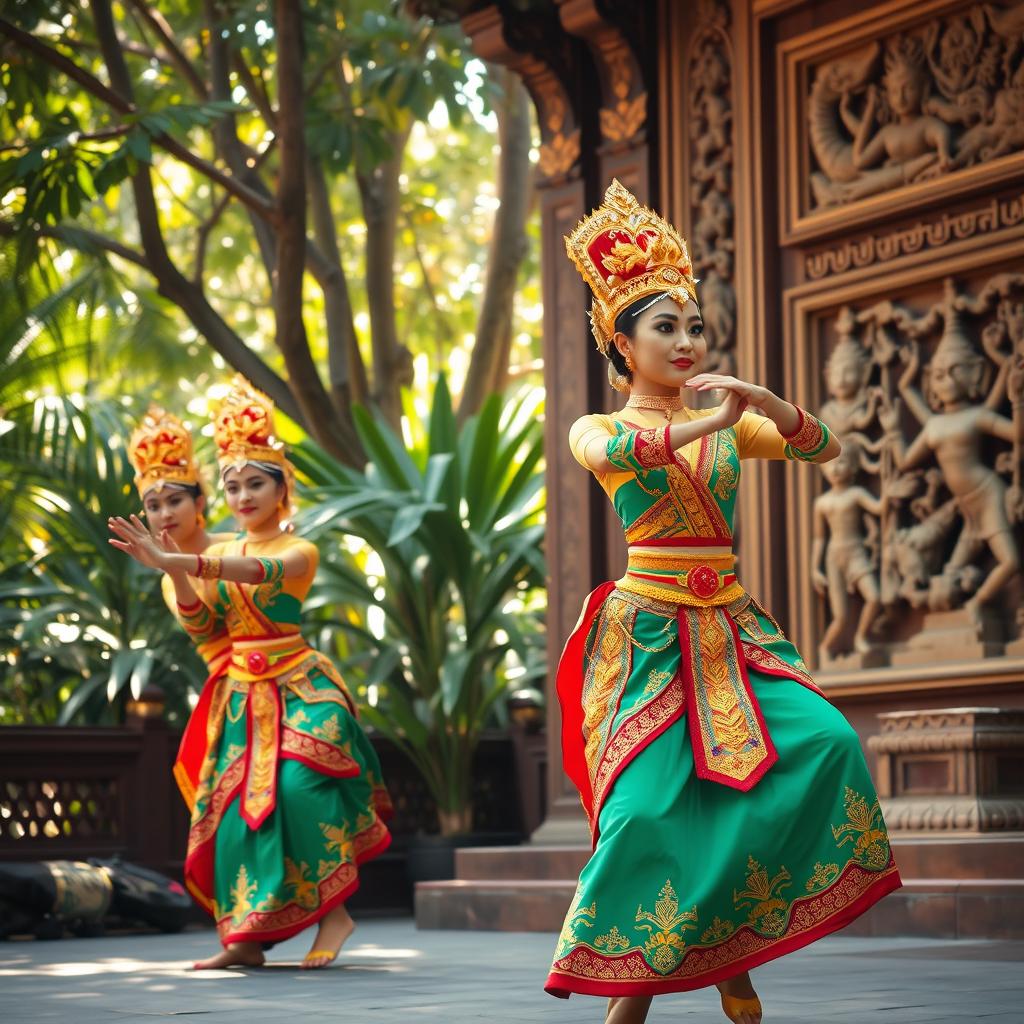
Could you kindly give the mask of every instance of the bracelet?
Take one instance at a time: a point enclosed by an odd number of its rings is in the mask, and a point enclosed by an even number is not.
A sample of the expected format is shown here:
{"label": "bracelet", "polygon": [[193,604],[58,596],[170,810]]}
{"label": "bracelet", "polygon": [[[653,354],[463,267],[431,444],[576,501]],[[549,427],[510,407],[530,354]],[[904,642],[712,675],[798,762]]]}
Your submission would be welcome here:
{"label": "bracelet", "polygon": [[218,557],[205,557],[200,555],[196,555],[197,563],[195,571],[188,573],[194,577],[204,579],[215,579],[220,578],[222,569],[222,559]]}
{"label": "bracelet", "polygon": [[282,579],[284,575],[284,563],[282,559],[277,558],[257,557],[259,563],[262,571],[262,578],[256,583],[260,584],[275,583]]}
{"label": "bracelet", "polygon": [[830,435],[826,427],[821,421],[798,406],[794,406],[799,414],[799,422],[795,430],[788,434],[781,434],[787,443],[786,447],[788,456],[806,460],[810,460],[818,454],[827,446]]}

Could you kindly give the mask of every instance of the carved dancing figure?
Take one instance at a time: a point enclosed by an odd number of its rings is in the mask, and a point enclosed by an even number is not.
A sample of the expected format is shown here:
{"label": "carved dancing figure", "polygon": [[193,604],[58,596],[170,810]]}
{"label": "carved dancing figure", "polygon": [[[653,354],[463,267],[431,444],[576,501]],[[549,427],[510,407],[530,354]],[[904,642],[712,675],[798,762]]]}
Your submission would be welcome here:
{"label": "carved dancing figure", "polygon": [[905,471],[920,465],[933,455],[963,518],[962,531],[944,573],[955,579],[987,547],[996,563],[965,606],[980,634],[982,609],[1019,573],[1020,557],[1006,509],[1006,485],[1000,475],[986,465],[981,452],[982,439],[992,436],[1011,443],[1019,450],[1024,430],[1024,418],[1017,414],[1024,385],[1024,361],[1018,357],[1008,375],[1010,394],[1016,411],[1013,420],[999,414],[985,401],[986,360],[970,341],[961,324],[960,309],[952,280],[946,279],[943,309],[933,311],[917,323],[906,322],[903,329],[912,336],[929,332],[939,316],[944,317],[945,329],[926,372],[928,404],[913,385],[921,364],[916,340],[900,353],[907,363],[897,387],[923,428],[908,448],[900,434],[898,400],[879,414],[897,470]]}
{"label": "carved dancing figure", "polygon": [[822,466],[822,472],[831,488],[815,500],[812,556],[812,580],[819,595],[828,595],[832,619],[822,639],[822,649],[830,658],[840,654],[839,642],[848,625],[850,606],[849,595],[858,592],[864,601],[853,639],[853,649],[861,654],[870,651],[869,632],[882,609],[881,595],[873,558],[869,550],[864,518],[866,514],[880,519],[885,513],[886,502],[855,482],[864,458],[863,450],[855,440],[847,438],[839,456]]}

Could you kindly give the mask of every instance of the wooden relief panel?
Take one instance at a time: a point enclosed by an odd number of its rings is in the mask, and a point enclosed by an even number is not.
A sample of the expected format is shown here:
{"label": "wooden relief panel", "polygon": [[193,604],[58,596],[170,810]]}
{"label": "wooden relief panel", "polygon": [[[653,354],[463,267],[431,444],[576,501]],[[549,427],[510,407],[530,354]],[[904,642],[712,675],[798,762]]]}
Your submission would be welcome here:
{"label": "wooden relief panel", "polygon": [[694,270],[700,282],[700,294],[709,351],[707,371],[734,375],[736,371],[736,294],[734,281],[733,118],[733,53],[730,32],[731,13],[725,0],[703,0],[697,6],[696,26],[687,52],[686,89],[688,112],[689,228],[688,242]]}
{"label": "wooden relief panel", "polygon": [[785,243],[841,232],[851,219],[874,220],[1020,178],[1024,165],[1024,3],[970,4],[931,0],[912,4],[884,3],[863,14],[787,41],[779,50],[779,122],[785,132],[781,152],[781,234]]}
{"label": "wooden relief panel", "polygon": [[794,391],[814,397],[818,413],[843,437],[843,455],[811,474],[795,474],[793,498],[799,522],[797,536],[813,538],[794,552],[797,576],[814,584],[801,590],[795,615],[808,655],[815,646],[823,669],[853,669],[1024,656],[1024,619],[1021,612],[1021,547],[1024,512],[1024,269],[1019,242],[977,251],[936,276],[927,264],[825,292],[811,288],[793,290],[788,308],[793,344],[787,366]]}

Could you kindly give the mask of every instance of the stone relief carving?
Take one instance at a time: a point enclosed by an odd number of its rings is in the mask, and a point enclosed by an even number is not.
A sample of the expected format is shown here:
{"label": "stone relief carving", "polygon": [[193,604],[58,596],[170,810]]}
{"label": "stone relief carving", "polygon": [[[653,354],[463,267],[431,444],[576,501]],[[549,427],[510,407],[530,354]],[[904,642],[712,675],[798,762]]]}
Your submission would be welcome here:
{"label": "stone relief carving", "polygon": [[920,28],[895,34],[816,68],[808,99],[808,138],[816,166],[809,178],[815,207],[834,207],[1024,149],[1024,7],[1004,8],[982,3],[964,12],[941,17]]}
{"label": "stone relief carving", "polygon": [[690,253],[696,275],[701,281],[700,291],[709,351],[708,368],[710,372],[729,373],[735,372],[736,297],[734,284],[732,98],[732,54],[729,6],[722,0],[704,0],[698,5],[696,30],[690,44],[687,66],[687,93],[689,97]]}
{"label": "stone relief carving", "polygon": [[[824,662],[851,653],[880,657],[907,619],[900,607],[925,614],[963,609],[970,632],[992,652],[995,635],[1005,641],[1019,636],[1024,622],[1009,621],[1004,610],[1013,603],[1001,599],[1018,585],[1021,565],[1019,529],[1024,520],[1024,274],[996,274],[973,293],[946,279],[941,300],[920,314],[904,305],[883,302],[859,311],[843,306],[832,325],[837,338],[825,367],[826,400],[820,414],[843,437],[844,455],[822,468],[830,487],[816,500],[812,565],[814,588],[829,599],[830,621],[821,646]],[[861,607],[855,628],[849,595],[859,595]]]}

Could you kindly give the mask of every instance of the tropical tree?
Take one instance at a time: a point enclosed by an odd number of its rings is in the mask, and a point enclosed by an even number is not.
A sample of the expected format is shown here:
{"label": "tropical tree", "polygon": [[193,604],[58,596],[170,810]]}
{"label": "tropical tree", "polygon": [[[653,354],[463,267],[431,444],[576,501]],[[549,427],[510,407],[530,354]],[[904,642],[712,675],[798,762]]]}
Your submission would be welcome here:
{"label": "tropical tree", "polygon": [[442,833],[469,832],[472,818],[472,761],[482,730],[495,719],[502,697],[544,673],[541,587],[544,582],[542,432],[538,403],[525,397],[504,406],[498,395],[489,396],[479,413],[458,426],[444,377],[437,384],[428,416],[409,415],[410,437],[396,435],[384,418],[356,408],[354,421],[370,461],[362,472],[338,465],[312,442],[300,444],[292,454],[299,470],[313,484],[312,502],[299,527],[319,538],[323,558],[313,601],[345,612],[322,627],[339,635],[347,658],[346,673],[360,685],[366,720],[398,746],[419,769],[437,803]]}
{"label": "tropical tree", "polygon": [[[7,144],[0,155],[0,231],[18,242],[19,275],[72,249],[83,259],[104,259],[137,275],[136,295],[151,290],[168,301],[228,364],[247,375],[334,457],[355,466],[362,458],[352,403],[371,402],[397,427],[401,388],[411,381],[412,351],[398,331],[395,248],[423,225],[403,202],[407,180],[418,172],[407,150],[417,127],[441,109],[453,126],[489,94],[469,89],[465,43],[456,28],[409,15],[401,6],[357,0],[302,5],[283,0],[205,0],[201,3],[94,0],[86,7],[61,0],[15,0],[0,18],[0,83],[5,97],[0,121]],[[521,84],[510,78],[491,91],[502,138],[493,259],[483,282],[464,412],[470,412],[505,379],[514,286],[522,262],[529,191],[529,124]],[[360,336],[340,222],[359,209],[369,339]],[[305,314],[311,301],[323,320],[307,333]]]}

